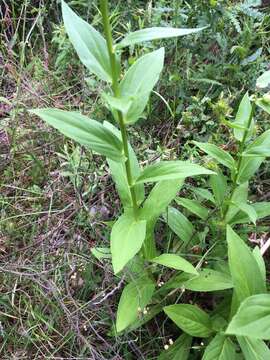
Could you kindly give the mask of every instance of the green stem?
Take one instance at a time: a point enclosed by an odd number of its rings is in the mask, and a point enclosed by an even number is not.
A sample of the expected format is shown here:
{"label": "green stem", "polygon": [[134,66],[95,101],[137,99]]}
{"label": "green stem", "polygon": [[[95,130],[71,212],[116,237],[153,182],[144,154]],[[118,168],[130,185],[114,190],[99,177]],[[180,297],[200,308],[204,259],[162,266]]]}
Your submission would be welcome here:
{"label": "green stem", "polygon": [[[109,19],[108,2],[107,0],[100,0],[100,7],[105,35],[110,61],[112,77],[112,89],[115,97],[120,97],[120,91],[118,82],[119,78],[117,66],[117,62],[115,52],[113,46],[113,42],[112,38],[111,27]],[[126,157],[125,163],[125,167],[127,179],[131,195],[133,208],[134,210],[134,215],[137,217],[138,207],[135,189],[133,185],[133,181],[132,176],[130,160],[128,146],[128,136],[122,112],[118,110],[118,116],[123,145],[125,157]]]}
{"label": "green stem", "polygon": [[249,119],[248,118],[248,123],[243,135],[240,145],[239,150],[237,164],[236,170],[233,178],[233,182],[232,189],[230,195],[228,199],[228,204],[225,211],[224,210],[224,215],[222,220],[224,221],[228,212],[231,200],[232,200],[233,196],[238,184],[239,174],[240,169],[242,164],[243,156],[243,152],[245,147],[245,143],[248,135],[252,120],[254,111],[254,104],[253,104]]}

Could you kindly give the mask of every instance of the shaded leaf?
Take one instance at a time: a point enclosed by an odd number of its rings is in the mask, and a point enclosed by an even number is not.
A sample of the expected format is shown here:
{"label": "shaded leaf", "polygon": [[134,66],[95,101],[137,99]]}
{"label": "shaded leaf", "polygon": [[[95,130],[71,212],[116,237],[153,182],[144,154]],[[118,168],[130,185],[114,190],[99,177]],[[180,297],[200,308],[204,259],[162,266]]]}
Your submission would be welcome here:
{"label": "shaded leaf", "polygon": [[189,355],[192,341],[192,337],[186,334],[182,334],[174,343],[172,346],[170,346],[168,350],[164,350],[157,359],[158,360],[166,360],[170,359],[171,360],[188,360]]}

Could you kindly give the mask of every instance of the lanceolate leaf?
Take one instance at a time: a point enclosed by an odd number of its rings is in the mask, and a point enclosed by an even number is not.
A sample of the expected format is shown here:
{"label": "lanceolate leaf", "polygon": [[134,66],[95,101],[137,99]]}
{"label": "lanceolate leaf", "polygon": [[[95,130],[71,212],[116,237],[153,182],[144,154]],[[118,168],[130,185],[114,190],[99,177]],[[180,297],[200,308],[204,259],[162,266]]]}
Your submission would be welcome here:
{"label": "lanceolate leaf", "polygon": [[236,335],[243,336],[248,336],[252,338],[268,340],[270,339],[270,294],[258,294],[247,298],[242,302],[237,312],[231,321],[225,333]]}
{"label": "lanceolate leaf", "polygon": [[118,305],[116,325],[117,333],[122,331],[137,320],[139,320],[139,318],[142,314],[143,310],[150,301],[152,297],[155,287],[154,282],[144,275],[138,279],[134,280],[125,287],[121,295],[120,300]]}
{"label": "lanceolate leaf", "polygon": [[157,360],[188,360],[189,355],[192,341],[192,337],[186,334],[182,334],[174,343],[168,350],[164,350],[160,355]]}
{"label": "lanceolate leaf", "polygon": [[212,194],[209,190],[203,188],[193,187],[192,190],[196,195],[204,199],[209,201],[214,204],[215,204],[215,200]]}
{"label": "lanceolate leaf", "polygon": [[193,213],[199,217],[204,220],[208,217],[208,209],[201,205],[198,201],[194,200],[189,200],[191,199],[177,197],[175,200],[177,203],[178,204],[184,207],[192,213]]}
{"label": "lanceolate leaf", "polygon": [[163,180],[177,179],[184,178],[191,176],[202,175],[213,174],[213,172],[193,163],[181,161],[162,161],[146,167],[142,172],[140,176],[136,179],[136,183],[155,182]]}
{"label": "lanceolate leaf", "polygon": [[122,270],[129,260],[131,260],[138,252],[141,248],[146,234],[146,221],[142,220],[135,220],[133,216],[124,214],[117,221],[114,225],[112,229],[111,236],[111,248],[113,269],[115,274]]}
{"label": "lanceolate leaf", "polygon": [[236,358],[236,348],[230,338],[220,334],[217,334],[207,347],[204,353],[202,360],[235,360]]}
{"label": "lanceolate leaf", "polygon": [[264,157],[255,157],[253,158],[244,156],[242,160],[240,170],[239,168],[238,180],[237,178],[238,183],[243,183],[249,180],[256,172],[257,171],[264,160]]}
{"label": "lanceolate leaf", "polygon": [[180,211],[175,208],[171,207],[169,207],[167,211],[163,216],[165,220],[171,229],[184,243],[188,243],[192,236],[194,232],[194,228],[192,224]]}
{"label": "lanceolate leaf", "polygon": [[[248,127],[248,124],[252,115],[252,106],[247,92],[242,99],[239,106],[238,111],[236,115],[235,124],[242,126],[246,128]],[[239,141],[242,141],[245,131],[246,130],[234,129],[234,134],[235,138]],[[251,124],[248,130],[248,135],[245,140],[248,140],[253,131],[254,125],[253,121],[251,121]]]}
{"label": "lanceolate leaf", "polygon": [[233,193],[226,216],[225,221],[226,219],[226,223],[230,224],[232,219],[239,211],[240,210],[238,206],[235,205],[236,201],[238,203],[245,203],[247,202],[248,192],[248,183],[246,182],[242,184],[238,186],[237,186]]}
{"label": "lanceolate leaf", "polygon": [[246,298],[252,295],[263,293],[266,291],[265,283],[264,283],[262,275],[257,262],[252,253],[248,247],[240,237],[227,225],[227,235],[228,249],[229,265],[234,287],[237,297],[239,304]]}
{"label": "lanceolate leaf", "polygon": [[227,179],[219,169],[216,174],[210,176],[209,181],[211,187],[217,204],[220,205],[222,204],[226,193],[227,187]]}
{"label": "lanceolate leaf", "polygon": [[[131,194],[126,175],[124,160],[121,162],[114,161],[107,158],[108,163],[110,168],[112,177],[115,183],[121,201],[124,208],[132,208],[132,201]],[[131,170],[132,178],[137,178],[140,174],[140,167],[136,156],[130,144],[128,144],[130,164],[131,164]],[[142,203],[144,199],[144,184],[135,185],[135,191],[138,205]],[[105,121],[104,126],[112,132],[116,136],[121,140],[121,135],[119,130],[110,123]]]}
{"label": "lanceolate leaf", "polygon": [[87,68],[101,79],[110,83],[112,78],[109,56],[107,49],[106,42],[99,32],[73,12],[69,6],[62,0],[62,11],[65,28],[70,40],[76,51],[81,61]]}
{"label": "lanceolate leaf", "polygon": [[255,338],[237,336],[237,339],[245,358],[245,360],[263,360],[270,359],[270,351],[268,347],[262,340],[254,339]]}
{"label": "lanceolate leaf", "polygon": [[152,28],[147,28],[133,32],[130,33],[126,35],[124,39],[119,42],[116,46],[120,48],[139,43],[158,39],[175,37],[182,36],[198,32],[204,29],[205,29],[205,27],[201,28],[187,29],[183,29],[166,27],[154,27]]}
{"label": "lanceolate leaf", "polygon": [[146,237],[144,244],[144,250],[147,258],[150,259],[156,256],[155,245],[154,232],[154,228],[158,218],[170,203],[173,200],[183,184],[183,179],[178,179],[174,180],[169,180],[158,182],[153,188],[144,203],[142,208],[139,214],[140,219],[147,220],[147,224]]}
{"label": "lanceolate leaf", "polygon": [[192,264],[179,255],[166,253],[168,254],[163,254],[151,260],[152,262],[171,268],[178,270],[184,271],[184,272],[197,275],[198,273],[197,271]]}
{"label": "lanceolate leaf", "polygon": [[199,275],[192,278],[184,283],[183,285],[186,289],[194,291],[205,292],[215,291],[229,289],[233,287],[232,279],[231,278],[228,274],[214,270],[210,269],[201,269],[203,270],[199,271]]}
{"label": "lanceolate leaf", "polygon": [[193,141],[193,143],[201,149],[220,163],[232,170],[235,168],[235,162],[231,155],[227,152],[213,144],[208,143],[204,143]]}
{"label": "lanceolate leaf", "polygon": [[134,123],[141,115],[148,101],[149,96],[153,88],[158,80],[163,67],[164,57],[164,48],[159,49],[143,56],[136,61],[129,69],[122,80],[120,84],[120,92],[122,97],[131,99],[131,104],[128,110],[124,115],[124,120],[127,124],[130,123]]}
{"label": "lanceolate leaf", "polygon": [[187,304],[175,304],[177,305],[172,305],[164,307],[164,310],[168,317],[180,328],[189,335],[202,338],[210,336],[212,332],[211,321],[209,315],[205,312],[196,306]]}
{"label": "lanceolate leaf", "polygon": [[57,129],[66,136],[88,147],[94,151],[111,159],[117,161],[122,161],[124,158],[122,142],[108,129],[98,122],[78,113],[49,108],[45,109],[31,110],[30,112],[38,116],[50,125]]}
{"label": "lanceolate leaf", "polygon": [[267,131],[266,131],[254,140],[246,149],[244,153],[245,157],[247,155],[251,156],[255,155],[256,156],[266,157],[270,156],[270,130],[269,130]]}
{"label": "lanceolate leaf", "polygon": [[[265,217],[270,216],[270,202],[257,202],[259,203],[254,203],[249,205],[252,206],[256,212],[257,216],[257,219],[261,219]],[[242,212],[237,213],[230,222],[232,224],[240,224],[249,222],[249,218],[247,214],[241,211]]]}
{"label": "lanceolate leaf", "polygon": [[257,214],[254,208],[250,205],[246,203],[234,203],[238,208],[247,214],[250,220],[251,221],[255,224],[256,224],[257,216]]}

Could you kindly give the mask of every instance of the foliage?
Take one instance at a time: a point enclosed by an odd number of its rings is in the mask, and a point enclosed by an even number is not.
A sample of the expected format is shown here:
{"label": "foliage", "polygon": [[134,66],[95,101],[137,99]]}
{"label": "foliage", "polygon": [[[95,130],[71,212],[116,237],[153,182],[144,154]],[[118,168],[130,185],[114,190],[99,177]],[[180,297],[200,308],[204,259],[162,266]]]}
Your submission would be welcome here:
{"label": "foliage", "polygon": [[[132,263],[137,258],[148,270],[135,271],[133,280],[124,288],[118,305],[116,331],[121,332],[138,321],[138,312],[149,304],[153,304],[161,297],[166,299],[168,289],[156,292],[153,280],[159,271],[155,264],[182,271],[186,278],[179,286],[195,291],[225,291],[223,297],[229,298],[231,305],[228,309],[229,317],[216,313],[215,317],[222,317],[224,323],[217,324],[210,314],[194,305],[186,304],[169,305],[163,308],[168,317],[172,319],[181,330],[192,337],[210,338],[210,342],[205,351],[204,358],[211,359],[217,348],[224,349],[223,359],[236,357],[236,347],[232,339],[226,338],[225,333],[263,340],[269,338],[265,330],[269,325],[267,312],[269,307],[265,279],[262,275],[262,260],[254,255],[230,226],[237,223],[238,216],[244,213],[255,225],[258,217],[255,207],[247,203],[248,182],[265,158],[269,156],[269,136],[267,131],[250,142],[254,135],[254,123],[253,116],[256,104],[268,112],[268,99],[251,97],[246,93],[240,103],[234,122],[227,121],[226,125],[233,130],[233,136],[240,146],[235,159],[229,153],[213,144],[196,142],[194,144],[216,161],[217,174],[195,164],[178,160],[162,162],[147,166],[141,171],[138,166],[134,177],[132,161],[138,162],[128,142],[127,126],[136,122],[142,115],[150,94],[160,75],[164,60],[164,48],[153,51],[137,59],[120,79],[120,67],[121,51],[124,47],[160,38],[179,36],[202,30],[198,29],[148,28],[126,35],[121,41],[115,44],[112,38],[108,10],[108,4],[106,0],[99,2],[105,34],[105,38],[91,26],[77,16],[63,0],[62,7],[64,22],[69,37],[83,64],[100,79],[108,83],[110,88],[103,96],[120,128],[120,137],[111,126],[104,125],[76,113],[53,109],[31,110],[37,115],[66,135],[116,163],[116,167],[111,167],[112,172],[121,168],[122,185],[117,187],[120,198],[126,199],[126,192],[130,194],[129,203],[123,202],[124,212],[113,225],[111,233],[111,251],[114,274],[127,270],[134,272]],[[145,212],[142,202],[138,201],[136,187],[144,183],[168,181],[168,186],[174,186],[174,180],[210,173],[210,186],[213,193],[206,190],[200,194],[208,194],[208,199],[214,199],[210,207],[198,201],[186,199],[176,199],[177,203],[204,221],[208,220],[209,228],[209,238],[215,240],[215,234],[219,233],[221,244],[219,252],[227,248],[223,240],[223,230],[227,228],[228,264],[224,261],[224,267],[220,275],[228,268],[229,290],[219,282],[220,288],[216,289],[211,286],[217,279],[212,267],[202,269],[209,279],[203,284],[203,272],[199,273],[192,264],[179,255],[168,253],[158,254],[153,235],[153,230],[157,218],[152,222],[154,210],[150,208]],[[265,87],[265,75],[258,80],[259,87]],[[252,322],[260,322],[251,332],[249,327]],[[247,350],[245,343],[239,342],[244,355]],[[223,174],[217,164],[223,165],[226,170]],[[244,315],[246,310],[253,318],[249,319]],[[114,178],[119,185],[118,174],[114,173]],[[261,300],[267,310],[262,310]],[[170,227],[170,219],[168,214],[167,221]],[[180,213],[175,213],[176,217],[180,217]],[[149,226],[152,232],[148,236]],[[242,261],[238,262],[240,253]]]}
{"label": "foliage", "polygon": [[[117,357],[132,358],[186,359],[269,358],[268,300],[265,247],[250,248],[253,240],[262,246],[267,236],[270,209],[268,193],[269,167],[265,160],[269,155],[269,81],[267,39],[269,15],[257,2],[203,1],[110,2],[110,15],[105,11],[104,2],[73,0],[66,4],[58,2],[26,1],[13,3],[11,22],[6,16],[1,23],[0,65],[4,95],[0,100],[0,110],[4,116],[0,131],[1,141],[8,138],[8,154],[1,154],[0,166],[4,168],[1,189],[0,251],[2,282],[0,335],[3,339],[3,357],[54,357],[106,359]],[[70,138],[63,137],[39,121],[33,121],[34,114]],[[35,108],[30,116],[23,109]],[[114,40],[110,45],[110,27]]]}

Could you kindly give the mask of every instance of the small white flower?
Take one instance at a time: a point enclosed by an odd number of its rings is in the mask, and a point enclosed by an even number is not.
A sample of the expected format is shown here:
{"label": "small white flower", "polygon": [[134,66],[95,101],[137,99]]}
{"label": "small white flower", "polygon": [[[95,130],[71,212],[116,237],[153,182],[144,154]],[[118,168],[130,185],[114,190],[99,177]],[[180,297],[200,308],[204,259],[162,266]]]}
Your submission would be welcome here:
{"label": "small white flower", "polygon": [[172,339],[170,337],[169,342],[170,343],[168,344],[173,345],[173,343],[174,343]]}
{"label": "small white flower", "polygon": [[169,345],[167,343],[165,346],[164,344],[164,349],[167,350],[169,349]]}

